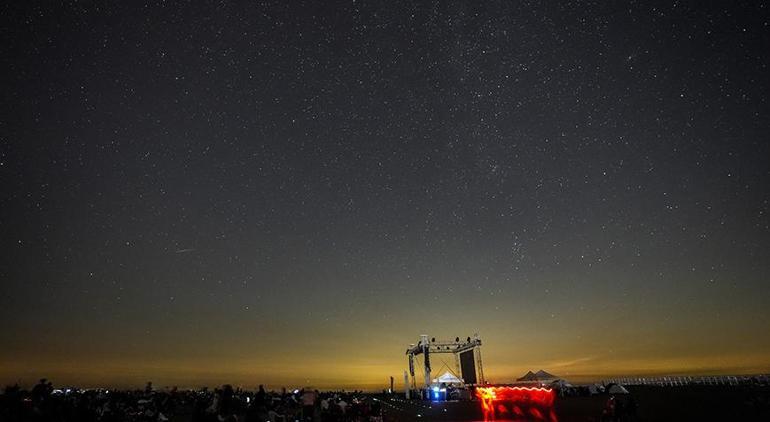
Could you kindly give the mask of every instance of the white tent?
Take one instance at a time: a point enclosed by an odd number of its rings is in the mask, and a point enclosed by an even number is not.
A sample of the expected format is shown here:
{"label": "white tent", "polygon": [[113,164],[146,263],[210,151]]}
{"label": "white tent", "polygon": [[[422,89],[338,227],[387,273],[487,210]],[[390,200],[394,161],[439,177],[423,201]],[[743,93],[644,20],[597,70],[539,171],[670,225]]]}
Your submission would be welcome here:
{"label": "white tent", "polygon": [[610,394],[629,394],[629,392],[626,388],[621,385],[617,384],[610,384],[607,389],[607,393]]}
{"label": "white tent", "polygon": [[568,388],[572,388],[574,386],[567,381],[563,379],[558,379],[551,382],[550,385],[553,388],[561,390],[562,389]]}
{"label": "white tent", "polygon": [[445,383],[446,384],[462,384],[463,380],[459,378],[450,372],[448,371],[433,380],[434,383],[439,384]]}

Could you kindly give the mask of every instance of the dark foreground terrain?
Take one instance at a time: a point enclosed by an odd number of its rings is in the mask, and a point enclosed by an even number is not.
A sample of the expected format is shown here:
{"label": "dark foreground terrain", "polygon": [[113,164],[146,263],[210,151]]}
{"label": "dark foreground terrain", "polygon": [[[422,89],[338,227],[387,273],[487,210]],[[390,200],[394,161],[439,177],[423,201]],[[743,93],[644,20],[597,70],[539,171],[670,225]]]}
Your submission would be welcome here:
{"label": "dark foreground terrain", "polygon": [[[700,386],[666,387],[646,386],[627,387],[637,403],[636,416],[624,416],[618,420],[639,421],[770,421],[770,387]],[[399,398],[385,398],[384,403],[385,421],[410,421],[415,420],[438,421],[472,421],[485,420],[478,402],[435,402],[405,401]],[[589,397],[560,397],[556,399],[555,414],[559,422],[598,421],[611,419],[602,415],[609,395],[597,395]],[[508,415],[496,418],[499,420],[538,420],[534,418],[518,418]]]}
{"label": "dark foreground terrain", "polygon": [[[144,391],[58,390],[52,394],[10,389],[0,396],[0,422],[81,422],[145,422],[168,421],[172,422],[273,421],[289,422],[302,419],[306,413],[312,421],[376,422],[425,421],[480,421],[486,419],[479,401],[428,402],[416,400],[406,401],[399,395],[368,394],[359,392],[281,392],[250,392],[226,387],[221,389],[194,391]],[[535,417],[524,407],[524,416],[517,416],[512,411],[514,404],[500,405],[498,415],[487,415],[489,419],[527,421],[673,421],[770,421],[770,387],[758,385],[748,386],[695,386],[674,387],[629,386],[630,395],[618,395],[614,402],[626,401],[633,396],[634,410],[612,418],[605,413],[610,395],[604,394],[582,397],[557,397],[553,408],[541,412],[542,417]],[[314,405],[304,406],[309,396]]]}

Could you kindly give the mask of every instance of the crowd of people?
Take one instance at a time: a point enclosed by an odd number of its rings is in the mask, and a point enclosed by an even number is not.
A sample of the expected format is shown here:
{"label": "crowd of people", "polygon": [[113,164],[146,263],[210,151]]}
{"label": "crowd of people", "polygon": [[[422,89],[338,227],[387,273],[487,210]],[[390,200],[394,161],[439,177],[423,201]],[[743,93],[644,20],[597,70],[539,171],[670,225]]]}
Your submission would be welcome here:
{"label": "crowd of people", "polygon": [[623,396],[619,396],[611,395],[605,403],[605,406],[602,412],[601,420],[605,422],[611,422],[634,421],[637,419],[637,405],[633,395]]}
{"label": "crowd of people", "polygon": [[280,422],[307,421],[382,422],[382,408],[378,399],[360,392],[320,392],[312,388],[290,391],[266,391],[262,385],[255,391],[235,389],[228,384],[214,390],[202,389],[197,391],[173,389],[155,390],[149,382],[144,390],[114,391],[103,389],[82,390],[73,388],[57,389],[47,380],[43,379],[30,390],[21,389],[18,385],[6,387],[0,398],[0,420],[11,422],[21,421],[54,422],[166,422],[186,421],[197,422],[250,422],[263,421]]}

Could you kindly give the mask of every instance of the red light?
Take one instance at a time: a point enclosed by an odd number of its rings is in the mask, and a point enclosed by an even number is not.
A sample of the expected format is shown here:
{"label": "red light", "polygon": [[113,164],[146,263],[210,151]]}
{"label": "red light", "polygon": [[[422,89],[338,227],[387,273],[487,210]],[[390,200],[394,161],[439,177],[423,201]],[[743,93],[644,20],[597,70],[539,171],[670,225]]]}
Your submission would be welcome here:
{"label": "red light", "polygon": [[476,397],[480,400],[485,420],[494,420],[497,415],[504,416],[509,413],[517,418],[524,417],[539,421],[557,422],[557,418],[553,408],[555,393],[553,389],[542,388],[495,386],[497,387],[477,387],[475,393]]}

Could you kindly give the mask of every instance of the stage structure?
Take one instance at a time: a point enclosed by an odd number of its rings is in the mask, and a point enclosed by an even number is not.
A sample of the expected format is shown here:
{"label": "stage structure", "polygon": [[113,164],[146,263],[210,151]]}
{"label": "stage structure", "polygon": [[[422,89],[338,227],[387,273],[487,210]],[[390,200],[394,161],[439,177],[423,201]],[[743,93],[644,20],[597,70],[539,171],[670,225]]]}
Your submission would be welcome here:
{"label": "stage structure", "polygon": [[453,341],[437,340],[421,334],[418,344],[410,344],[406,352],[408,358],[409,370],[414,385],[416,388],[415,371],[415,357],[422,354],[424,358],[424,388],[431,388],[431,365],[430,358],[432,354],[452,354],[455,358],[456,366],[460,371],[464,384],[468,386],[483,385],[487,383],[484,378],[480,347],[482,343],[477,333],[463,340],[458,337]]}

